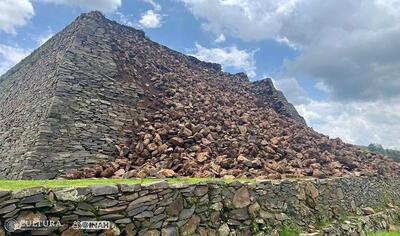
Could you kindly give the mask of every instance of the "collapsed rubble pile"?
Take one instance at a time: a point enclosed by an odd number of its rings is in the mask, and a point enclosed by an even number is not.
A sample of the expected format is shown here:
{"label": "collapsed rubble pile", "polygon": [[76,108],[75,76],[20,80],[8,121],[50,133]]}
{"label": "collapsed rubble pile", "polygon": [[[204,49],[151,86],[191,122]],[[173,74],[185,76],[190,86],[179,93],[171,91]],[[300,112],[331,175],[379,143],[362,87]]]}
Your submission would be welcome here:
{"label": "collapsed rubble pile", "polygon": [[135,121],[135,127],[131,128],[135,135],[129,142],[116,147],[116,159],[109,163],[104,161],[93,167],[88,167],[81,171],[74,170],[67,174],[67,178],[112,177],[165,177],[182,176],[205,177],[238,177],[277,178],[310,176],[321,178],[332,176],[393,175],[400,173],[400,164],[377,154],[364,152],[357,147],[318,133],[307,126],[291,104],[287,103],[282,94],[274,88],[270,79],[251,83],[243,73],[233,75],[220,71],[215,64],[201,62],[196,59],[175,52],[148,40],[134,40],[130,45],[128,39],[124,44],[115,46],[114,50],[121,77],[132,81],[145,92],[139,105],[140,113]]}
{"label": "collapsed rubble pile", "polygon": [[[117,147],[117,158],[113,163],[102,162],[94,168],[87,168],[82,172],[73,172],[68,176],[75,177],[145,177],[149,176],[162,177],[184,176],[203,177],[243,177],[276,178],[311,176],[321,178],[330,176],[391,175],[399,172],[400,168],[398,164],[377,154],[364,152],[356,147],[345,143],[338,139],[330,139],[326,136],[318,133],[300,122],[276,113],[271,107],[257,105],[258,97],[251,93],[251,83],[244,82],[237,78],[224,78],[216,79],[207,74],[190,75],[192,77],[181,77],[175,74],[167,74],[160,78],[153,78],[147,83],[159,92],[152,97],[160,103],[157,109],[148,108],[138,120],[133,132],[137,134],[131,142]],[[239,87],[246,84],[249,87]]]}

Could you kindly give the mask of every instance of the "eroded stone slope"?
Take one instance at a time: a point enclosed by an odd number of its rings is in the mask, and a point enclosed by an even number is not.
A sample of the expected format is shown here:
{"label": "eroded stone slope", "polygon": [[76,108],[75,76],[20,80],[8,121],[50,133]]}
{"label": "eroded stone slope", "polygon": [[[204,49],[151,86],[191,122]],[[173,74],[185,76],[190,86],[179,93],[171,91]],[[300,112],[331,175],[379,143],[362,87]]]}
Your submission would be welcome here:
{"label": "eroded stone slope", "polygon": [[358,175],[397,174],[399,170],[399,165],[379,155],[363,152],[356,147],[318,133],[308,127],[292,106],[289,106],[283,95],[275,90],[270,80],[260,81],[253,83],[242,73],[234,75],[222,72],[218,65],[202,62],[171,50],[144,37],[134,37],[129,32],[130,28],[120,26],[111,22],[111,29],[120,35],[113,46],[114,59],[118,67],[118,76],[124,80],[133,82],[145,92],[138,103],[139,115],[134,119],[133,136],[131,140],[117,146],[117,159],[111,163],[103,162],[94,168],[88,168],[82,172],[71,172],[69,177],[122,176],[134,177],[155,176],[188,176],[209,177],[213,176],[258,177],[273,178],[311,176],[318,177]]}

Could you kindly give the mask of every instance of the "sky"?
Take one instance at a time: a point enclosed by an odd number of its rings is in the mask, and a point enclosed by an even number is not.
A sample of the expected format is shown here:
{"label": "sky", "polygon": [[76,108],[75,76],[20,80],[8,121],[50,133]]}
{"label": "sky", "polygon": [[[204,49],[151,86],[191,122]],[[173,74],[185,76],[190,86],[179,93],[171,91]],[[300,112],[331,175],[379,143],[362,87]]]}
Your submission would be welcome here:
{"label": "sky", "polygon": [[84,12],[99,10],[108,18],[123,24],[144,30],[152,40],[183,53],[192,55],[202,60],[220,63],[225,71],[234,73],[244,71],[252,81],[268,77],[272,78],[276,87],[281,90],[313,129],[334,138],[338,137],[349,143],[365,145],[372,143],[379,143],[388,148],[400,149],[400,0],[360,0],[356,1],[340,0],[331,1],[317,0],[0,0],[0,75],[5,72]]}

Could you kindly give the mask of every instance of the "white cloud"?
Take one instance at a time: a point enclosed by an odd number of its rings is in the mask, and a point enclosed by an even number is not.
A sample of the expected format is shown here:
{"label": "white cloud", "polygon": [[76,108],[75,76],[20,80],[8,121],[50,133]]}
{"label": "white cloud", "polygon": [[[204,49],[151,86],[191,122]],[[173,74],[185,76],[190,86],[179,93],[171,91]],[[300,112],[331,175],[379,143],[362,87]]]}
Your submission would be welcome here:
{"label": "white cloud", "polygon": [[54,34],[51,29],[48,29],[48,31],[36,37],[36,39],[35,39],[39,47],[40,46],[42,45],[52,37],[53,37]]}
{"label": "white cloud", "polygon": [[268,38],[274,39],[279,36],[282,25],[280,21],[290,15],[298,1],[294,0],[285,1],[267,0],[200,0],[182,0],[195,16],[206,20],[206,28],[219,33],[223,31],[229,32],[233,36],[246,40],[260,40]]}
{"label": "white cloud", "polygon": [[323,81],[318,81],[314,86],[314,88],[318,89],[318,90],[327,93],[325,94],[330,94],[332,93],[332,89],[327,86]]}
{"label": "white cloud", "polygon": [[158,13],[152,10],[148,10],[143,14],[142,15],[140,20],[139,21],[140,25],[144,28],[156,28],[161,27],[162,24],[161,19],[161,15]]}
{"label": "white cloud", "polygon": [[295,105],[300,104],[304,104],[309,103],[310,99],[307,93],[300,85],[296,79],[291,77],[282,77],[284,78],[273,79],[274,84],[276,88],[282,91],[284,91],[284,95],[285,95],[289,102],[293,103]]}
{"label": "white cloud", "polygon": [[226,39],[224,34],[221,33],[214,41],[216,43],[221,43],[225,42]]}
{"label": "white cloud", "polygon": [[290,40],[286,37],[277,36],[276,38],[275,36],[275,40],[280,43],[285,44],[294,50],[298,50],[301,49],[301,45],[299,45],[290,41],[288,41]]}
{"label": "white cloud", "polygon": [[0,0],[0,7],[1,11],[0,16],[0,31],[5,31],[3,32],[15,34],[16,33],[15,28],[26,25],[29,21],[35,14],[32,4],[29,0]]}
{"label": "white cloud", "polygon": [[32,50],[30,49],[25,49],[15,46],[17,47],[1,44],[0,45],[0,75],[4,74],[6,71],[19,62],[24,58],[29,55]]}
{"label": "white cloud", "polygon": [[372,102],[359,101],[347,102],[327,100],[320,100],[312,99],[306,91],[300,86],[295,78],[282,78],[278,79],[274,79],[274,85],[285,94],[289,101],[293,103],[298,111],[305,119],[308,125],[312,127],[319,132],[326,134],[333,138],[339,137],[345,141],[350,143],[367,145],[370,143],[379,143],[388,148],[399,148],[400,132],[400,106],[398,106],[400,99],[386,100],[379,100]]}
{"label": "white cloud", "polygon": [[121,12],[117,12],[115,13],[117,17],[117,19],[116,20],[121,24],[132,27],[134,26],[134,23],[130,20],[128,16],[125,15]]}
{"label": "white cloud", "polygon": [[39,1],[47,3],[51,3],[61,5],[66,5],[78,7],[87,10],[98,10],[104,12],[112,12],[116,10],[120,7],[122,3],[121,0],[37,0]]}
{"label": "white cloud", "polygon": [[251,78],[256,75],[255,69],[256,71],[254,55],[255,51],[248,51],[239,49],[235,46],[220,48],[208,48],[204,47],[197,43],[195,45],[196,50],[192,55],[203,61],[207,61],[222,64],[223,67],[230,67],[234,69],[243,70],[245,71],[247,75]]}
{"label": "white cloud", "polygon": [[326,1],[314,0],[289,0],[285,1],[269,0],[182,0],[196,17],[203,19],[206,28],[218,34],[222,32],[246,41],[253,40],[274,40],[300,50],[299,56],[285,63],[290,76],[296,77],[301,74],[310,76],[318,81],[323,81],[332,91],[333,98],[339,100],[360,100],[377,99],[383,97],[395,97],[399,95],[400,81],[394,78],[400,78],[400,54],[398,50],[400,44],[400,0],[349,1],[345,0]]}
{"label": "white cloud", "polygon": [[370,143],[379,143],[388,148],[399,148],[400,132],[400,106],[398,106],[400,100],[367,102],[352,102],[348,103],[329,101],[319,101],[313,100],[307,104],[297,105],[296,107],[299,112],[306,120],[309,125],[318,131],[328,135],[334,138],[339,137],[348,142],[355,144],[361,144],[366,145]]}
{"label": "white cloud", "polygon": [[152,5],[155,11],[161,11],[162,8],[160,4],[156,3],[156,1],[152,0],[144,0],[144,2],[146,2]]}
{"label": "white cloud", "polygon": [[285,1],[271,0],[182,0],[194,15],[201,20],[206,29],[218,34],[222,33],[247,41],[274,40],[296,49],[299,56],[285,62],[284,67],[288,71],[287,78],[306,77],[315,80],[315,88],[326,93],[331,100],[316,100],[303,93],[292,80],[287,79],[277,84],[297,106],[299,110],[316,130],[335,136],[343,137],[347,141],[366,144],[370,142],[381,143],[388,147],[400,146],[400,120],[399,116],[400,88],[400,0],[381,0],[359,1],[338,0],[332,1],[308,0],[289,0]]}

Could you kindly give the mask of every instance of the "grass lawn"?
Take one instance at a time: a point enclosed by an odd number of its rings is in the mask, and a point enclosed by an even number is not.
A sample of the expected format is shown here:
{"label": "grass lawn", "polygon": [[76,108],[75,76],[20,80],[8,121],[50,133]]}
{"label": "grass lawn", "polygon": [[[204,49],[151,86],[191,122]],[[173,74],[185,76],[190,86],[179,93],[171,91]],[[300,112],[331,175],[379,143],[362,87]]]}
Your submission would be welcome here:
{"label": "grass lawn", "polygon": [[368,234],[368,236],[400,236],[400,231],[395,231],[397,232],[380,232]]}
{"label": "grass lawn", "polygon": [[[154,182],[160,181],[161,179],[150,178],[138,179],[106,179],[101,178],[97,179],[86,179],[68,180],[64,179],[46,180],[14,180],[0,179],[0,190],[15,190],[34,187],[42,186],[50,188],[61,187],[83,187],[91,185],[104,184],[110,184],[108,185],[117,184],[148,184]],[[164,179],[168,182],[172,184],[185,183],[195,183],[207,181],[219,181],[230,182],[234,181],[247,182],[252,182],[255,180],[249,179],[238,179],[230,180],[219,178],[183,178],[174,178]]]}

